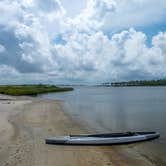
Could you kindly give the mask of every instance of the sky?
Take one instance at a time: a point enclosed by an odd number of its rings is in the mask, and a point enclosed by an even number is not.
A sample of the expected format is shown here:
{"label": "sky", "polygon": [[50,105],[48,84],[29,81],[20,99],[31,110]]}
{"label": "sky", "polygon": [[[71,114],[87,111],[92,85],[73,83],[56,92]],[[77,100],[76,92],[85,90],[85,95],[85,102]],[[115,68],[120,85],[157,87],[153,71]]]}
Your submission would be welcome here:
{"label": "sky", "polygon": [[161,79],[166,78],[166,0],[85,0],[0,0],[0,84],[19,84],[38,83],[61,84],[96,84],[104,82],[150,79]]}

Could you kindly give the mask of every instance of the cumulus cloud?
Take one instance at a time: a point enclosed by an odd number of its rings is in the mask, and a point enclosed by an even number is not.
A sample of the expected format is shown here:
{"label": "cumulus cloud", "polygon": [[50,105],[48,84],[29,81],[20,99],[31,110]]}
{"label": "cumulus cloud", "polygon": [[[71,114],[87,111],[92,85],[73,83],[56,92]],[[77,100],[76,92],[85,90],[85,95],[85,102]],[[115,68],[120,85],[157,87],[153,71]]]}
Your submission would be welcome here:
{"label": "cumulus cloud", "polygon": [[[49,69],[52,65],[56,66],[56,62],[52,61],[51,47],[49,35],[47,32],[47,24],[44,24],[42,21],[47,19],[47,13],[44,17],[44,12],[42,16],[37,13],[32,11],[36,11],[38,7],[42,8],[42,3],[38,6],[39,0],[37,1],[26,1],[27,3],[19,1],[1,1],[0,6],[4,9],[0,9],[3,17],[0,20],[0,42],[6,49],[6,53],[1,53],[0,60],[0,64],[10,65],[20,72],[28,73],[29,72],[43,72]],[[58,16],[61,6],[57,7],[60,1],[52,1],[52,3],[55,2],[55,11],[54,16],[56,20],[57,18],[56,12],[58,9]],[[42,9],[45,12],[49,12]]]}
{"label": "cumulus cloud", "polygon": [[116,58],[115,59],[115,67],[119,68],[120,74],[122,73],[122,75],[117,77],[128,78],[126,79],[132,78],[136,79],[140,77],[141,78],[150,78],[165,77],[165,73],[166,71],[164,66],[166,62],[166,52],[164,51],[165,52],[161,51],[164,49],[158,44],[161,42],[160,39],[156,41],[155,45],[153,40],[160,38],[160,36],[163,40],[165,33],[160,33],[152,38],[152,47],[150,47],[150,48],[146,46],[146,36],[144,33],[135,31],[134,29],[130,29],[129,31],[124,31],[118,34],[113,35],[111,43],[113,44],[116,51],[115,53],[115,57],[118,56],[120,57]]}
{"label": "cumulus cloud", "polygon": [[162,0],[154,1],[156,0],[129,0],[131,1],[125,0],[116,0],[117,5],[116,6],[116,12],[110,13],[105,20],[103,25],[103,29],[107,31],[111,30],[110,29],[115,31],[120,30],[124,29],[122,28],[139,27],[144,27],[152,25],[163,22],[165,22],[166,12],[166,1]]}
{"label": "cumulus cloud", "polygon": [[113,0],[91,0],[87,2],[87,5],[85,9],[77,16],[73,19],[69,18],[66,20],[65,25],[68,29],[69,30],[78,29],[76,30],[81,31],[91,33],[94,31],[97,31],[103,26],[105,19],[109,14],[114,12],[116,8],[116,2]]}
{"label": "cumulus cloud", "polygon": [[4,51],[6,50],[4,46],[0,44],[0,53],[6,52]]}
{"label": "cumulus cloud", "polygon": [[71,24],[76,28],[81,29],[81,31],[92,29],[90,30],[102,30],[106,32],[116,32],[120,30],[127,29],[131,27],[144,27],[156,24],[163,22],[165,22],[166,12],[166,1],[162,0],[154,1],[156,0],[129,0],[131,1],[125,0],[91,0],[87,2],[87,6],[79,15],[74,18],[76,19],[69,20],[70,24]]}
{"label": "cumulus cloud", "polygon": [[[153,0],[141,1],[143,0],[131,0],[129,4],[126,0],[92,0],[88,1],[86,8],[78,15],[72,19],[66,16],[66,12],[59,0],[48,0],[44,1],[40,0],[0,0],[0,7],[1,16],[0,21],[0,76],[3,76],[5,70],[9,74],[6,80],[10,82],[10,78],[16,82],[21,82],[30,80],[36,82],[41,82],[53,80],[56,82],[86,82],[93,82],[119,80],[153,78],[161,78],[166,77],[166,32],[161,32],[152,37],[151,46],[147,45],[147,36],[144,32],[138,31],[131,27],[136,25],[140,26],[158,22],[162,20],[165,15],[165,7],[166,5],[164,0],[159,0],[157,9],[155,8],[157,3]],[[117,33],[112,33],[116,29],[122,29]],[[155,17],[151,18],[155,12]],[[122,30],[126,28],[129,30]]]}
{"label": "cumulus cloud", "polygon": [[61,66],[65,72],[70,71],[69,73],[76,77],[80,79],[83,78],[83,79],[87,78],[91,81],[95,80],[99,82],[101,78],[105,80],[115,80],[122,79],[120,80],[133,79],[158,78],[166,77],[166,71],[165,67],[166,61],[166,55],[165,44],[166,40],[165,37],[166,33],[162,32],[152,38],[152,47],[149,48],[146,44],[147,37],[144,33],[136,31],[132,28],[113,35],[110,39],[100,31],[92,35],[83,34],[77,33],[70,37],[69,41],[65,46],[63,45],[56,46],[56,49],[60,57],[59,56]]}

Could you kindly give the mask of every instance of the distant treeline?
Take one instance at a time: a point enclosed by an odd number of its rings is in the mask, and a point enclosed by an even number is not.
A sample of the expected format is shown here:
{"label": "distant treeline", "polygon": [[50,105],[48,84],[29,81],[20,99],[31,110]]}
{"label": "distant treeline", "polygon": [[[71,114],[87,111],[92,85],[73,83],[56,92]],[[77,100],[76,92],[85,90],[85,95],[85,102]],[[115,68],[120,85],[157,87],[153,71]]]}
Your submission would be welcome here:
{"label": "distant treeline", "polygon": [[159,80],[138,80],[134,81],[122,82],[113,82],[110,84],[109,85],[114,87],[125,86],[166,86],[166,79],[161,79]]}

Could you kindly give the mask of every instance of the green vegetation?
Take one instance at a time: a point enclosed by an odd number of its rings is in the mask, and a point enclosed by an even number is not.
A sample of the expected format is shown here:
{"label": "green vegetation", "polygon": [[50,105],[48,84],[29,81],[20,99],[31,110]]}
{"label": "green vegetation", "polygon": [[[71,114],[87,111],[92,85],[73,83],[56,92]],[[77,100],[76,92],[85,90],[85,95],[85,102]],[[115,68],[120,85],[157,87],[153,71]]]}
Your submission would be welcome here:
{"label": "green vegetation", "polygon": [[124,86],[166,86],[166,80],[164,79],[160,79],[162,80],[147,80],[135,81],[121,82],[115,82],[111,83],[111,86],[117,87]]}
{"label": "green vegetation", "polygon": [[59,87],[52,85],[0,85],[0,93],[3,94],[11,95],[15,96],[30,95],[35,95],[44,93],[55,92],[59,92],[70,91],[74,89],[70,87]]}

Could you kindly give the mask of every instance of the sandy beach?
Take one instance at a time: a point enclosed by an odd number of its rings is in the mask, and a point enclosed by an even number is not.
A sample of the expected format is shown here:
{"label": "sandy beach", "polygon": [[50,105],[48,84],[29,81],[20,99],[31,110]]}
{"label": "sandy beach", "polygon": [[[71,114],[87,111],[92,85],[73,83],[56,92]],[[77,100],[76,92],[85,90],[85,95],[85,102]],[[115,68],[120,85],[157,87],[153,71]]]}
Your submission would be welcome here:
{"label": "sandy beach", "polygon": [[112,166],[110,165],[119,166],[130,166],[136,165],[147,166],[156,165],[146,157],[133,150],[134,145],[120,146],[68,146],[46,145],[45,142],[45,138],[55,136],[73,134],[81,134],[86,133],[91,131],[86,131],[83,127],[71,118],[67,113],[63,111],[63,103],[60,101],[54,101],[34,98],[28,97],[12,97],[0,95],[0,166],[79,166],[93,166]]}

